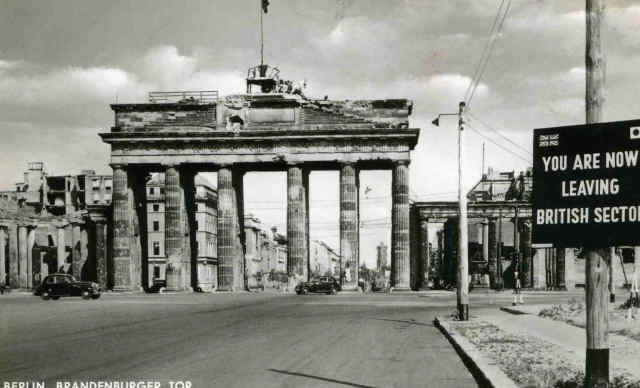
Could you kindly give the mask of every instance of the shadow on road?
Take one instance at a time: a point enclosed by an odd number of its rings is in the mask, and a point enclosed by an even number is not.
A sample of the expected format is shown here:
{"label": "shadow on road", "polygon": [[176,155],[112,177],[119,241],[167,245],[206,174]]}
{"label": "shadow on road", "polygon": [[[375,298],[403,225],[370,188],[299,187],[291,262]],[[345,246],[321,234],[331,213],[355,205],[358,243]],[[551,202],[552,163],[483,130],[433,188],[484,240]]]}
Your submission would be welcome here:
{"label": "shadow on road", "polygon": [[436,327],[431,323],[424,323],[416,321],[412,319],[408,320],[398,320],[394,319],[378,318],[372,318],[375,320],[392,322],[399,323],[403,323],[413,325],[417,325],[431,327]]}
{"label": "shadow on road", "polygon": [[344,381],[321,377],[302,373],[286,371],[274,369],[268,369],[268,371],[289,375],[309,378],[329,382],[349,386],[353,387],[364,388],[374,388],[376,387],[365,385],[357,384]]}

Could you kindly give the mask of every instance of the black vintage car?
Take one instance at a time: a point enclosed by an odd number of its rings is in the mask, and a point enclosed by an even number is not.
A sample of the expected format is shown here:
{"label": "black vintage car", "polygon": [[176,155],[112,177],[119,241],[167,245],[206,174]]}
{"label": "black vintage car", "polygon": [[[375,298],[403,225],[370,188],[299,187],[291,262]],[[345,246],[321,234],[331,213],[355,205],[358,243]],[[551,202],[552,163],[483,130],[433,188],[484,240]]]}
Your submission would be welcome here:
{"label": "black vintage car", "polygon": [[298,284],[295,288],[295,290],[298,295],[302,294],[313,293],[320,293],[335,294],[339,291],[341,291],[341,287],[337,280],[330,276],[323,276],[321,277],[316,277],[307,282],[302,282]]}
{"label": "black vintage car", "polygon": [[100,287],[97,283],[91,282],[77,281],[72,275],[64,274],[50,274],[43,279],[42,283],[38,286],[34,292],[35,295],[41,296],[43,300],[47,300],[50,298],[56,300],[63,296],[80,296],[84,299],[98,299],[102,293]]}

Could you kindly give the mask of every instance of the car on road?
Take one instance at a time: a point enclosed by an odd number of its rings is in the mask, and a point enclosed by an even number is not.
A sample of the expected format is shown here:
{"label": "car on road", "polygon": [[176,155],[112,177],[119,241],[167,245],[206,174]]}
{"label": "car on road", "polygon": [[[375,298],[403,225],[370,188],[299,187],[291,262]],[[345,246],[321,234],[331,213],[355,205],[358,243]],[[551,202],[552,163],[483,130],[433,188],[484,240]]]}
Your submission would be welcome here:
{"label": "car on road", "polygon": [[341,287],[337,280],[330,276],[324,276],[320,277],[316,277],[307,282],[302,282],[298,284],[295,288],[295,290],[298,295],[310,293],[318,293],[335,294],[339,291],[341,291]]}
{"label": "car on road", "polygon": [[152,284],[146,291],[149,293],[159,293],[163,291],[166,287],[166,280],[164,279],[154,279]]}
{"label": "car on road", "polygon": [[66,274],[51,274],[46,276],[34,292],[35,295],[39,295],[44,300],[52,299],[57,301],[60,297],[73,296],[80,296],[84,299],[98,299],[101,294],[100,286],[96,283],[76,280],[72,275]]}

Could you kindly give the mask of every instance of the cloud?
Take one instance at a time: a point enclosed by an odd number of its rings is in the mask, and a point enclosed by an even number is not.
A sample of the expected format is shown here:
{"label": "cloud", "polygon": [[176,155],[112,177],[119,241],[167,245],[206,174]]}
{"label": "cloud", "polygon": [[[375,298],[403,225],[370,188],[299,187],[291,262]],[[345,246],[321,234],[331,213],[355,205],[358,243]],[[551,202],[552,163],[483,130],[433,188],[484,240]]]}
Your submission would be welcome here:
{"label": "cloud", "polygon": [[206,55],[206,53],[196,52],[193,56],[181,54],[175,46],[159,46],[153,48],[146,53],[138,65],[136,72],[147,82],[157,90],[218,90],[222,95],[236,93],[243,90],[244,80],[241,72],[231,72],[227,70],[220,72],[208,70],[204,67],[202,58],[198,57],[201,54]]}

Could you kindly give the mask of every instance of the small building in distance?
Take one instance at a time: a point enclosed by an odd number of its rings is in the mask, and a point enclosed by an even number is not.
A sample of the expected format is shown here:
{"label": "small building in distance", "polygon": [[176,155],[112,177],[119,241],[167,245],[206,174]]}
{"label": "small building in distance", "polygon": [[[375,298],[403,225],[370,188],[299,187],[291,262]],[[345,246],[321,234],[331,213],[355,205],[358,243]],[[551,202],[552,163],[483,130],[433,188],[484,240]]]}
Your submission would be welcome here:
{"label": "small building in distance", "polygon": [[383,276],[388,268],[388,247],[382,241],[376,248],[376,269],[379,274]]}
{"label": "small building in distance", "polygon": [[340,269],[340,255],[324,241],[318,240],[312,240],[310,243],[310,262],[309,266],[310,276],[327,276],[325,275],[339,277]]}

